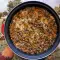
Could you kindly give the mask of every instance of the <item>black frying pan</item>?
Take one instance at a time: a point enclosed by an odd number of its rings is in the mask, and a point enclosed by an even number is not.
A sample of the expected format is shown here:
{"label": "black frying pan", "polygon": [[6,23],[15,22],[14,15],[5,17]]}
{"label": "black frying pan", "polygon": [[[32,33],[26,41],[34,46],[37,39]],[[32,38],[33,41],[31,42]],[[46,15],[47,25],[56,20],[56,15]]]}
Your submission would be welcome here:
{"label": "black frying pan", "polygon": [[[5,37],[7,42],[9,46],[13,51],[15,54],[21,57],[27,59],[31,59],[29,60],[33,59],[32,60],[34,59],[35,60],[44,58],[51,54],[54,50],[55,52],[55,50],[58,45],[60,41],[60,23],[58,15],[56,13],[51,7],[44,3],[36,1],[27,1],[29,2],[25,2],[19,5],[12,10],[8,16],[5,23],[5,32],[4,30],[5,34]],[[33,7],[31,6],[36,6],[41,7],[47,10],[54,16],[56,24],[57,24],[57,34],[56,32],[57,36],[53,45],[53,46],[46,51],[40,54],[34,55],[30,55],[23,52],[17,49],[14,45],[11,39],[10,40],[9,31],[9,26],[11,22],[13,16],[20,10],[25,8],[26,7]]]}

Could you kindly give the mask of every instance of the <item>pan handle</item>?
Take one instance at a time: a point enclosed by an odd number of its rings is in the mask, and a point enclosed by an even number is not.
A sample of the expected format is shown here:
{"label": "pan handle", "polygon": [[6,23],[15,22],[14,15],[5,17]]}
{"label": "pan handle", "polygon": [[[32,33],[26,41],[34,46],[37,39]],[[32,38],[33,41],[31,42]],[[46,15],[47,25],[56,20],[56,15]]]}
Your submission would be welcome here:
{"label": "pan handle", "polygon": [[41,59],[28,59],[31,60],[45,60],[45,58]]}

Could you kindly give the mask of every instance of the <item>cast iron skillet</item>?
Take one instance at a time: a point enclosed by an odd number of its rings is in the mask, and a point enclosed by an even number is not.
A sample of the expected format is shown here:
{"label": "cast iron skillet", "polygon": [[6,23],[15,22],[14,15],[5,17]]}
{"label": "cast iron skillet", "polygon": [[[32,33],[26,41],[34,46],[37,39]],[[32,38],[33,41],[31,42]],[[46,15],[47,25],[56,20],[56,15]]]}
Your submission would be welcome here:
{"label": "cast iron skillet", "polygon": [[[23,58],[28,59],[32,59],[33,60],[34,59],[35,60],[44,58],[51,54],[56,48],[58,45],[60,41],[60,24],[58,15],[56,13],[51,7],[44,3],[36,1],[27,1],[29,2],[25,2],[19,5],[12,10],[8,16],[5,23],[5,32],[4,30],[5,34],[5,37],[7,42],[9,46],[13,51],[15,54]],[[13,16],[20,10],[26,7],[33,7],[31,6],[36,6],[41,7],[47,10],[54,16],[57,26],[57,34],[56,32],[57,36],[53,45],[53,46],[46,51],[40,54],[34,55],[27,54],[17,49],[14,45],[10,38],[9,33],[9,26]]]}

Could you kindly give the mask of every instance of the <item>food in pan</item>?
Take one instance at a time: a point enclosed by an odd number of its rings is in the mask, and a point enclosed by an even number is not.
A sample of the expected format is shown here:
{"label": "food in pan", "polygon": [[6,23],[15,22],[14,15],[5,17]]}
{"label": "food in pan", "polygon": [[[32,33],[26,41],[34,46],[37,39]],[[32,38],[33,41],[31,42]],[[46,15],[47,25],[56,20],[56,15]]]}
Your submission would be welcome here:
{"label": "food in pan", "polygon": [[27,7],[17,12],[13,17],[9,27],[10,35],[11,39],[16,47],[22,51],[29,54],[38,54],[48,50],[50,47],[51,46],[52,46],[55,40],[57,31],[57,26],[55,22],[55,19],[52,14],[47,11],[46,9],[38,7]]}

